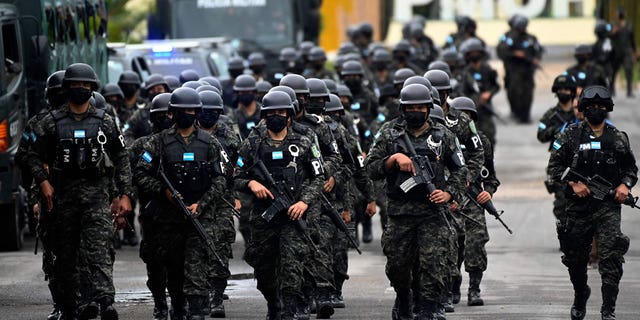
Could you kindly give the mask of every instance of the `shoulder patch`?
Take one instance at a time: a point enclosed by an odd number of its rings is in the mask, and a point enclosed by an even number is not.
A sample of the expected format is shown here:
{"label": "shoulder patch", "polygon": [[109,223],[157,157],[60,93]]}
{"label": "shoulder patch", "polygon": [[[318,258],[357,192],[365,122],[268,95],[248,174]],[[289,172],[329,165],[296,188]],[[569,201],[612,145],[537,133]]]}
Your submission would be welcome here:
{"label": "shoulder patch", "polygon": [[470,131],[474,134],[478,135],[477,134],[477,130],[475,126],[475,123],[472,121],[470,121],[469,124]]}
{"label": "shoulder patch", "polygon": [[144,151],[144,153],[142,155],[142,159],[146,161],[148,163],[150,163],[153,159],[153,158],[149,152],[148,151]]}
{"label": "shoulder patch", "polygon": [[321,155],[315,144],[312,144],[311,147],[312,154],[315,158],[319,158]]}
{"label": "shoulder patch", "polygon": [[553,143],[553,147],[555,150],[559,150],[561,147],[562,146],[558,140],[555,140]]}
{"label": "shoulder patch", "polygon": [[544,122],[539,122],[538,127],[539,130],[543,130],[547,128],[546,124],[542,123]]}

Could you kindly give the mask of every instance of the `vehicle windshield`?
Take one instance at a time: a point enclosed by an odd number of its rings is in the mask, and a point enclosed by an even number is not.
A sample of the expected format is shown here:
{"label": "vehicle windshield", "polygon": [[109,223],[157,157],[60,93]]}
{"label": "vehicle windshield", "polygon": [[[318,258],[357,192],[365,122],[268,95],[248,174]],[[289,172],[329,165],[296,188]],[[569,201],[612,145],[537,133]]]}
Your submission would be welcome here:
{"label": "vehicle windshield", "polygon": [[[173,22],[174,26],[175,38],[189,38],[223,36],[232,39],[249,39],[254,40],[266,47],[290,45],[293,40],[293,18],[292,9],[289,1],[275,0],[183,0],[175,0],[176,17]],[[179,13],[188,13],[183,16]]]}
{"label": "vehicle windshield", "polygon": [[178,76],[184,69],[192,69],[198,72],[199,75],[204,76],[212,75],[209,67],[208,67],[206,59],[197,53],[177,52],[167,54],[159,54],[155,53],[145,54],[144,57],[149,68],[150,73],[158,73],[164,75],[169,75]]}

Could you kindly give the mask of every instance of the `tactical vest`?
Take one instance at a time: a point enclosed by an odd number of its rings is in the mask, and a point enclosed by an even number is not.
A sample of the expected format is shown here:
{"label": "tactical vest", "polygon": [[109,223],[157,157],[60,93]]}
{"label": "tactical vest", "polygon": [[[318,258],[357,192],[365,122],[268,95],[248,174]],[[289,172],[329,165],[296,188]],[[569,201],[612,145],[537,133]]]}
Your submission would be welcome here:
{"label": "tactical vest", "polygon": [[596,138],[587,134],[583,123],[577,129],[579,136],[575,140],[577,145],[574,145],[575,154],[571,166],[579,173],[587,177],[591,177],[597,174],[601,176],[611,183],[615,187],[620,184],[620,166],[616,156],[615,144],[616,138],[615,129],[606,124],[602,135]]}
{"label": "tactical vest", "polygon": [[186,205],[195,203],[204,195],[211,186],[212,179],[221,173],[220,164],[212,162],[209,156],[209,148],[212,137],[210,134],[202,130],[198,130],[196,135],[191,142],[187,145],[178,140],[175,134],[165,132],[162,136],[163,151],[163,166],[167,176],[176,189],[184,198]]}
{"label": "tactical vest", "polygon": [[101,144],[107,144],[107,138],[102,128],[105,111],[96,108],[95,113],[88,113],[87,117],[79,121],[75,120],[70,112],[57,111],[53,111],[52,115],[55,122],[58,140],[55,163],[54,168],[60,170],[65,178],[71,177],[97,178],[101,173],[102,168],[99,164],[103,156]]}
{"label": "tactical vest", "polygon": [[276,147],[265,143],[260,143],[257,152],[257,157],[262,160],[268,170],[276,183],[281,183],[288,187],[294,193],[299,189],[305,176],[303,174],[304,171],[302,166],[304,165],[299,157],[301,152],[299,136],[295,135],[289,139],[286,144],[284,143]]}
{"label": "tactical vest", "polygon": [[254,127],[260,122],[261,118],[259,109],[251,116],[247,116],[240,110],[238,109],[234,111],[236,120],[240,134],[244,140],[250,133],[253,127]]}
{"label": "tactical vest", "polygon": [[[444,133],[441,129],[433,128],[427,134],[426,138],[422,137],[418,140],[409,135],[411,141],[418,156],[422,156],[428,159],[434,174],[431,178],[434,185],[439,189],[443,190],[445,186],[445,170],[444,163],[441,157],[442,143]],[[406,200],[427,201],[429,194],[425,185],[418,185],[406,193],[400,188],[400,184],[413,176],[412,173],[408,173],[397,170],[395,172],[387,176],[387,194],[390,198],[398,200]],[[404,141],[402,135],[407,133],[399,131],[394,128],[391,131],[393,142],[393,153],[402,153],[410,157],[409,150]]]}

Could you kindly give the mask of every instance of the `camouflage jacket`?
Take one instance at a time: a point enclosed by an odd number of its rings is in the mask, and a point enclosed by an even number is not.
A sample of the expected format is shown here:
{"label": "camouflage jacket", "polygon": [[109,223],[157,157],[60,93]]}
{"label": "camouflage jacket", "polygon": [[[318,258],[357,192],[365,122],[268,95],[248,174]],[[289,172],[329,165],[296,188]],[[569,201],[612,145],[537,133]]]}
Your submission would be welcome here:
{"label": "camouflage jacket", "polygon": [[484,161],[481,174],[481,178],[484,189],[486,191],[492,195],[496,192],[500,182],[497,177],[494,162],[494,158],[493,149],[491,143],[486,135],[482,132],[478,132],[480,138],[482,142],[484,149]]}
{"label": "camouflage jacket", "polygon": [[573,110],[571,109],[567,112],[563,111],[560,105],[558,104],[551,108],[544,113],[538,124],[537,139],[542,143],[551,142],[549,146],[549,151],[553,150],[552,149],[553,140],[565,129],[567,125],[574,122],[575,118]]}
{"label": "camouflage jacket", "polygon": [[127,142],[130,143],[139,138],[145,136],[150,135],[152,131],[150,119],[150,110],[151,104],[147,103],[143,108],[138,109],[133,113],[124,126],[123,133],[125,137]]}
{"label": "camouflage jacket", "polygon": [[294,121],[308,128],[315,133],[317,139],[316,143],[322,155],[323,165],[326,177],[334,176],[334,180],[339,175],[342,168],[341,164],[342,160],[335,138],[324,117],[305,113],[301,118]]}
{"label": "camouflage jacket", "polygon": [[476,129],[475,124],[466,114],[459,111],[450,109],[448,113],[445,117],[445,126],[454,133],[460,143],[465,158],[466,166],[468,170],[467,181],[474,181],[479,178],[482,165],[484,161],[483,152],[485,151]]}

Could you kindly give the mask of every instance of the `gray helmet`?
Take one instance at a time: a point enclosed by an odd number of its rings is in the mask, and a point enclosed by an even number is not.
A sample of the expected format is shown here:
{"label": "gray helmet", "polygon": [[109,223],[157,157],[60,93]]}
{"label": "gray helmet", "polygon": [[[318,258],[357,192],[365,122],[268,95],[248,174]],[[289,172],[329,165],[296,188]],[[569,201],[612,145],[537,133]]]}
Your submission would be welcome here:
{"label": "gray helmet", "polygon": [[327,88],[331,94],[339,95],[338,94],[338,90],[337,85],[335,81],[331,79],[322,79],[327,87]]}
{"label": "gray helmet", "polygon": [[357,26],[356,32],[361,35],[365,36],[366,38],[371,39],[373,35],[373,26],[368,22],[362,22],[361,24]]}
{"label": "gray helmet", "polygon": [[440,100],[440,96],[438,90],[434,87],[432,85],[431,90],[431,96],[434,102],[434,104],[440,105],[440,106],[442,105],[442,101]]}
{"label": "gray helmet", "polygon": [[256,83],[256,91],[259,93],[267,93],[272,87],[271,83],[267,81],[261,80],[257,82]]}
{"label": "gray helmet", "polygon": [[283,109],[289,112],[294,112],[294,109],[292,101],[290,97],[287,93],[280,91],[270,91],[263,97],[262,101],[261,114],[263,117],[266,116],[266,111],[275,110],[281,110]]}
{"label": "gray helmet", "polygon": [[64,77],[65,73],[65,70],[60,70],[53,73],[47,78],[46,85],[46,89],[61,89],[62,87]]}
{"label": "gray helmet", "polygon": [[202,104],[202,109],[207,110],[217,110],[222,111],[224,110],[223,106],[223,102],[221,97],[218,93],[210,91],[204,91],[198,93],[200,97]]}
{"label": "gray helmet", "polygon": [[400,51],[403,52],[411,53],[412,46],[411,45],[409,41],[403,39],[403,40],[400,41],[394,46],[393,51],[396,52]]}
{"label": "gray helmet", "polygon": [[106,109],[106,101],[103,95],[96,91],[94,91],[93,94],[94,104],[97,109]]}
{"label": "gray helmet", "polygon": [[213,86],[209,85],[202,85],[196,88],[196,92],[201,93],[199,92],[209,91],[217,93],[217,94],[221,94],[221,91],[217,88]]}
{"label": "gray helmet", "polygon": [[182,87],[177,89],[171,93],[169,108],[188,109],[190,108],[199,109],[203,106],[199,95],[194,89],[187,87]]}
{"label": "gray helmet", "polygon": [[165,81],[166,81],[170,89],[170,91],[172,91],[180,87],[181,85],[181,84],[178,78],[174,76],[170,75],[166,75],[168,76],[164,76]]}
{"label": "gray helmet", "polygon": [[592,46],[590,45],[584,44],[580,44],[582,45],[578,45],[574,50],[574,55],[575,57],[580,56],[591,55],[592,53]]}
{"label": "gray helmet", "polygon": [[341,69],[346,61],[346,55],[338,55],[335,60],[334,63],[334,69],[337,69],[335,70]]}
{"label": "gray helmet", "polygon": [[300,60],[300,55],[298,51],[291,47],[286,47],[280,50],[279,61],[280,61],[287,64],[291,67],[295,66],[295,64],[298,63],[299,58]]}
{"label": "gray helmet", "polygon": [[424,35],[424,28],[422,25],[415,23],[411,23],[409,26],[409,35],[411,38],[418,39],[423,37]]}
{"label": "gray helmet", "polygon": [[435,120],[440,123],[443,124],[445,123],[444,114],[443,110],[439,105],[435,104],[434,104],[433,108],[430,111],[429,116],[430,118]]}
{"label": "gray helmet", "polygon": [[184,83],[183,83],[181,87],[186,87],[191,88],[195,90],[199,87],[203,85],[207,85],[209,83],[203,82],[205,83],[195,80],[191,80],[193,81],[188,81]]}
{"label": "gray helmet", "polygon": [[578,102],[578,107],[579,111],[584,112],[585,107],[596,104],[601,105],[606,107],[608,112],[613,111],[614,104],[611,97],[609,90],[605,87],[598,85],[589,86],[584,89],[580,95]]}
{"label": "gray helmet", "polygon": [[236,78],[233,86],[233,90],[237,92],[244,91],[256,91],[256,81],[254,77],[250,75],[241,75]]}
{"label": "gray helmet", "polygon": [[518,14],[516,14],[517,15],[514,15],[512,21],[510,18],[512,28],[517,29],[524,30],[528,26],[529,20],[526,16]]}
{"label": "gray helmet", "polygon": [[233,70],[240,71],[244,70],[244,60],[241,58],[243,57],[235,56],[233,57],[232,57],[228,60],[227,69],[229,70]]}
{"label": "gray helmet", "polygon": [[460,46],[460,52],[464,55],[465,55],[472,52],[479,52],[486,53],[485,48],[481,40],[477,38],[473,37],[462,42]]}
{"label": "gray helmet", "polygon": [[195,81],[199,80],[200,76],[197,71],[196,71],[192,69],[186,69],[181,72],[179,76],[180,83],[184,84],[185,83],[191,81]]}
{"label": "gray helmet", "polygon": [[313,47],[310,51],[308,56],[308,60],[311,61],[325,61],[326,59],[326,54],[325,50],[321,47]]}
{"label": "gray helmet", "polygon": [[296,94],[309,94],[309,89],[306,82],[306,79],[300,75],[296,74],[288,74],[280,80],[279,85],[287,86],[293,89]]}
{"label": "gray helmet", "polygon": [[248,60],[249,67],[262,66],[266,65],[266,60],[264,56],[261,52],[254,52],[249,55]]}
{"label": "gray helmet", "polygon": [[403,84],[405,80],[411,77],[416,75],[416,74],[412,69],[408,68],[402,68],[395,71],[393,77],[393,81],[394,85],[401,84]]}
{"label": "gray helmet", "polygon": [[350,75],[360,75],[360,76],[364,75],[364,71],[361,63],[357,61],[347,61],[343,66],[342,70],[341,71],[341,76]]}
{"label": "gray helmet", "polygon": [[148,91],[152,88],[158,85],[162,85],[168,93],[170,90],[169,86],[168,84],[162,75],[158,74],[153,74],[149,76],[145,82],[145,90]]}
{"label": "gray helmet", "polygon": [[133,84],[138,86],[138,88],[141,84],[141,81],[139,76],[136,72],[128,70],[126,71],[125,71],[121,74],[117,83],[120,87],[121,86],[125,84]]}
{"label": "gray helmet", "polygon": [[403,88],[409,86],[407,85],[416,84],[420,84],[425,86],[431,90],[432,85],[430,81],[427,79],[423,77],[417,75],[415,76],[409,77],[409,78],[405,80],[403,84]]}
{"label": "gray helmet", "polygon": [[329,91],[324,81],[321,80],[316,78],[311,78],[306,80],[308,88],[309,88],[310,96],[312,98],[322,98],[326,101],[330,100],[329,99]]}
{"label": "gray helmet", "polygon": [[431,70],[426,72],[424,76],[430,81],[433,87],[440,91],[448,90],[452,89],[449,76],[446,72],[439,70]]}
{"label": "gray helmet", "polygon": [[62,84],[63,88],[68,88],[71,81],[72,82],[87,82],[91,84],[91,90],[94,91],[98,89],[99,85],[99,81],[96,74],[94,70],[90,65],[83,63],[74,63],[69,66],[65,71]]}
{"label": "gray helmet", "polygon": [[389,63],[392,61],[392,57],[390,52],[386,49],[384,48],[380,48],[382,49],[376,49],[373,53],[372,62],[377,63]]}
{"label": "gray helmet", "polygon": [[115,96],[119,97],[120,99],[124,99],[124,95],[121,88],[118,85],[110,83],[111,84],[107,84],[102,88],[101,92],[104,97],[108,97]]}
{"label": "gray helmet", "polygon": [[427,104],[432,107],[433,101],[431,97],[430,89],[425,86],[421,84],[412,84],[403,88],[400,93],[400,105]]}
{"label": "gray helmet", "polygon": [[557,89],[565,88],[570,90],[574,96],[575,96],[577,89],[577,82],[575,78],[571,75],[567,74],[559,74],[554,80],[552,87],[552,92],[555,93],[559,90]]}
{"label": "gray helmet", "polygon": [[341,97],[345,96],[351,98],[349,99],[353,99],[353,97],[352,93],[349,88],[345,85],[340,84],[337,86],[338,92],[338,96]]}
{"label": "gray helmet", "polygon": [[150,113],[163,112],[167,112],[168,110],[171,97],[171,93],[161,93],[154,97],[151,103],[151,106]]}
{"label": "gray helmet", "polygon": [[349,53],[355,53],[359,54],[359,50],[352,42],[348,41],[349,42],[345,42],[341,43],[338,49],[338,55],[345,55]]}
{"label": "gray helmet", "polygon": [[311,50],[316,45],[311,41],[304,41],[300,43],[298,47],[301,55],[304,57],[308,58]]}
{"label": "gray helmet", "polygon": [[451,76],[451,70],[448,64],[442,61],[432,61],[428,66],[428,70],[439,70],[443,71],[448,74],[450,78]]}
{"label": "gray helmet", "polygon": [[460,53],[453,49],[446,49],[442,54],[442,60],[448,63],[455,64],[462,59]]}
{"label": "gray helmet", "polygon": [[344,108],[338,96],[330,93],[328,102],[325,105],[325,113],[334,112],[338,111],[342,114],[344,114]]}
{"label": "gray helmet", "polygon": [[473,120],[477,120],[477,111],[476,106],[473,100],[467,97],[462,96],[452,99],[449,103],[450,108],[454,109],[455,110],[467,111],[471,112],[471,117]]}
{"label": "gray helmet", "polygon": [[200,82],[205,82],[212,86],[216,87],[217,89],[222,90],[222,87],[220,81],[216,78],[212,76],[206,76],[199,79]]}
{"label": "gray helmet", "polygon": [[279,91],[288,94],[292,102],[294,109],[294,110],[297,114],[299,110],[299,104],[297,100],[296,94],[294,90],[291,87],[282,85],[278,85],[270,89],[269,92]]}

